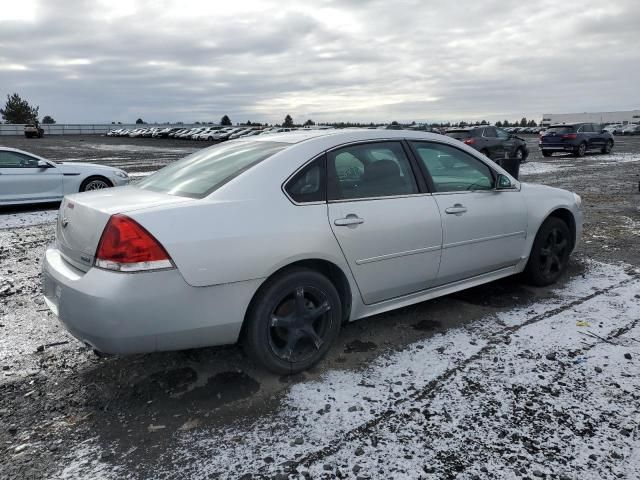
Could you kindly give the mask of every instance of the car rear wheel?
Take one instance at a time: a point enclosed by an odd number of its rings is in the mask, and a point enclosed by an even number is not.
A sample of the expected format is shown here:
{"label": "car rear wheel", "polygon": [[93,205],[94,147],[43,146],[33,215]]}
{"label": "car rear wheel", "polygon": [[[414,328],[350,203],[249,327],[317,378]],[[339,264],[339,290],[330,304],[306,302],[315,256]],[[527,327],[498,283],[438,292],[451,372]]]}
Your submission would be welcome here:
{"label": "car rear wheel", "polygon": [[323,358],[338,335],[341,327],[342,313],[341,301],[336,288],[324,275],[309,269],[294,269],[277,276],[270,280],[261,288],[250,309],[243,338],[243,345],[247,353],[252,359],[272,372],[279,374],[291,374],[306,370]]}
{"label": "car rear wheel", "polygon": [[581,142],[575,150],[574,153],[576,157],[582,157],[586,154],[587,146],[585,142]]}
{"label": "car rear wheel", "polygon": [[535,238],[528,262],[525,269],[524,274],[528,282],[536,286],[545,286],[555,283],[566,270],[571,248],[571,235],[568,227],[566,223],[560,219],[555,217],[549,217],[541,226]]}
{"label": "car rear wheel", "polygon": [[610,153],[612,150],[613,146],[613,142],[610,140],[609,140],[604,144],[606,145],[602,148],[601,153],[606,154]]}
{"label": "car rear wheel", "polygon": [[109,188],[113,186],[109,180],[103,177],[97,176],[87,178],[82,184],[81,183],[80,192],[90,191],[102,189]]}
{"label": "car rear wheel", "polygon": [[515,152],[515,158],[519,160],[520,163],[523,163],[525,160],[524,150],[522,147],[518,147]]}

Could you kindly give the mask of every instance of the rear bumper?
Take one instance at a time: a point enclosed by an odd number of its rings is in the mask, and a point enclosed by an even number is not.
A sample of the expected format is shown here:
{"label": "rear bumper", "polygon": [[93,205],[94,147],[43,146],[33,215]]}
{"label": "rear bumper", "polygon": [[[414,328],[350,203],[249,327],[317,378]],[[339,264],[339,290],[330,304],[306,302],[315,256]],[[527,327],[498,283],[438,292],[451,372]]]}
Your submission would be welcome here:
{"label": "rear bumper", "polygon": [[572,152],[578,147],[571,144],[544,144],[540,143],[539,146],[540,150],[544,151],[561,152],[565,152],[567,151]]}
{"label": "rear bumper", "polygon": [[42,278],[45,301],[64,326],[74,337],[100,351],[113,354],[144,353],[167,350],[175,350],[233,343],[237,341],[247,306],[262,280],[253,280],[207,287],[193,287],[187,284],[176,269],[152,272],[125,274],[93,268],[86,272],[79,271],[65,261],[54,246],[47,248],[44,259]]}

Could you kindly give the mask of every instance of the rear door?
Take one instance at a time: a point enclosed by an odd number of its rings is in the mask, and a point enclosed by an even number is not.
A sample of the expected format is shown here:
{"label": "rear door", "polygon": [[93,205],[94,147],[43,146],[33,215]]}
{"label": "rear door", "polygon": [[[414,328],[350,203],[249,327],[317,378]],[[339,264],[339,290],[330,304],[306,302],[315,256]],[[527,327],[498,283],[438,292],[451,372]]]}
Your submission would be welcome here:
{"label": "rear door", "polygon": [[489,157],[494,160],[497,159],[504,158],[505,154],[504,148],[502,142],[498,137],[497,131],[495,127],[485,127],[483,130],[482,136],[485,142],[485,148],[489,153]]}
{"label": "rear door", "polygon": [[519,190],[493,190],[495,174],[489,166],[474,156],[452,146],[433,142],[416,142],[411,143],[419,162],[432,183],[433,193],[441,215],[443,228],[443,246],[441,262],[437,280],[437,284],[446,284],[518,264],[523,254],[527,225],[527,208]]}
{"label": "rear door", "polygon": [[426,289],[435,284],[440,262],[442,233],[439,210],[433,196],[418,186],[412,165],[402,143],[397,140],[349,145],[327,153],[328,199],[328,214],[330,225],[348,263],[365,303],[370,304]]}
{"label": "rear door", "polygon": [[29,202],[56,201],[61,199],[63,195],[63,176],[59,169],[50,163],[50,168],[42,168],[38,166],[39,159],[22,153],[4,150],[0,150],[0,202],[6,203],[21,202]]}

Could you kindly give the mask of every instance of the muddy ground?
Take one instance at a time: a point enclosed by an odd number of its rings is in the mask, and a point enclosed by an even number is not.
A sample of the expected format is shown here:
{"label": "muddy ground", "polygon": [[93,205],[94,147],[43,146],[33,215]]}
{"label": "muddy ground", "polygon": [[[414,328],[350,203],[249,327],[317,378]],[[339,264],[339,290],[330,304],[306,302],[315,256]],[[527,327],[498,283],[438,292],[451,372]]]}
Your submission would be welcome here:
{"label": "muddy ground", "polygon": [[[349,450],[353,429],[314,444],[314,452],[300,454],[309,470],[278,464],[282,446],[260,457],[262,464],[254,464],[257,449],[230,457],[228,469],[193,469],[193,465],[205,465],[206,448],[197,461],[174,452],[185,448],[183,433],[215,442],[225,432],[232,432],[231,441],[251,445],[259,425],[291,406],[291,394],[341,374],[353,379],[368,377],[370,364],[389,362],[398,355],[457,332],[482,330],[485,319],[536,308],[562,297],[576,279],[590,278],[593,261],[615,266],[635,278],[634,267],[640,267],[640,137],[618,138],[612,155],[593,154],[580,159],[562,155],[544,160],[537,150],[535,137],[528,137],[531,153],[520,179],[570,189],[582,196],[585,215],[584,234],[564,282],[552,288],[530,288],[512,278],[347,325],[327,359],[311,371],[294,377],[275,377],[254,367],[237,346],[117,358],[99,358],[68,335],[42,303],[39,276],[42,252],[54,235],[53,215],[54,205],[0,211],[0,221],[12,226],[0,230],[0,478],[141,478],[226,477],[264,478],[311,477],[416,478],[409,470],[379,473],[374,467],[341,469],[323,460]],[[208,144],[192,141],[70,136],[39,139],[0,137],[0,145],[20,148],[53,160],[90,161],[120,167],[139,177]],[[519,463],[537,461],[528,457],[514,460],[512,471],[490,466],[480,469],[480,455],[465,463],[456,455],[441,455],[420,470],[426,478],[599,478],[632,478],[639,460],[637,426],[617,428],[627,452],[608,455],[564,470],[542,471]],[[628,396],[615,396],[621,413],[640,399],[640,349],[632,350],[624,378],[632,378]],[[464,371],[453,358],[440,375],[461,375],[471,392],[482,389],[476,374]],[[371,418],[362,419],[367,433],[390,413],[372,408]],[[444,419],[426,417],[432,428],[444,427],[457,412],[450,409]],[[394,391],[394,398],[406,396],[408,404],[424,402],[425,396]],[[471,449],[483,448],[483,438],[471,435],[466,440]],[[490,426],[493,433],[507,427],[504,415]],[[320,417],[327,418],[332,402],[317,405]],[[546,366],[552,376],[564,368],[561,362]],[[626,469],[613,464],[636,458]],[[391,455],[415,455],[387,447]],[[307,440],[291,438],[291,449]],[[598,421],[611,425],[611,417],[603,414]],[[512,401],[528,405],[532,397]],[[468,347],[471,352],[480,340],[472,340]],[[585,303],[591,293],[580,292]],[[480,362],[480,357],[469,357],[468,362]],[[594,416],[603,409],[598,402]],[[613,333],[605,344],[612,345]],[[519,354],[512,350],[502,356]]]}

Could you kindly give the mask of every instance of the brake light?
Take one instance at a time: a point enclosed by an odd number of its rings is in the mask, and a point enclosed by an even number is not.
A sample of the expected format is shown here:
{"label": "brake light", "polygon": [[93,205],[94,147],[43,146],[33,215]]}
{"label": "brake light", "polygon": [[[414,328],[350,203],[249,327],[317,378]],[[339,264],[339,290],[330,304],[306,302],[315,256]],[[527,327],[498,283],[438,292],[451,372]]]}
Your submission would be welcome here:
{"label": "brake light", "polygon": [[104,269],[123,272],[134,272],[170,268],[174,267],[170,257],[162,245],[145,229],[132,219],[124,215],[118,214],[111,216],[103,231],[96,251],[95,266]]}
{"label": "brake light", "polygon": [[475,143],[475,139],[474,138],[470,138],[465,140],[462,142],[468,145],[471,145]]}
{"label": "brake light", "polygon": [[565,134],[561,137],[564,139],[569,139],[573,140],[577,138],[577,134],[576,133],[572,133],[570,134]]}

